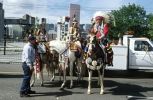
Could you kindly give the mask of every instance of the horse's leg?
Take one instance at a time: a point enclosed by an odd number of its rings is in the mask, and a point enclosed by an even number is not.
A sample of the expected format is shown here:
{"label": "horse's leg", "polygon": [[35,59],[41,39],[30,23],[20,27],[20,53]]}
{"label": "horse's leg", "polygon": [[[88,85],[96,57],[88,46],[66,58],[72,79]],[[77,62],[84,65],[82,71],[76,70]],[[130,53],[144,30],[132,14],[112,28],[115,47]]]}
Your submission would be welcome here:
{"label": "horse's leg", "polygon": [[70,61],[70,88],[74,87],[73,86],[73,63],[74,62]]}
{"label": "horse's leg", "polygon": [[62,75],[64,65],[63,60],[63,59],[62,55],[59,55],[59,61],[58,65],[59,77],[59,81],[61,81],[61,76],[62,78],[61,74]]}
{"label": "horse's leg", "polygon": [[54,61],[51,65],[50,69],[51,77],[50,81],[52,81],[50,82],[54,81],[55,77],[55,66]]}
{"label": "horse's leg", "polygon": [[54,81],[54,77],[53,79],[54,73],[54,66],[52,61],[50,64],[50,69],[49,67],[50,71],[50,80],[51,82]]}
{"label": "horse's leg", "polygon": [[[41,68],[42,66],[42,68],[40,72],[41,80],[41,85],[39,86],[43,86],[44,84],[44,79],[43,74],[43,70],[46,65],[47,64],[42,64]],[[44,65],[45,65],[45,66],[44,67]]]}
{"label": "horse's leg", "polygon": [[35,81],[35,77],[36,73],[35,75],[36,71],[36,69],[35,67],[32,73],[31,80],[32,78],[30,85],[32,88],[34,85]]}
{"label": "horse's leg", "polygon": [[50,63],[48,62],[47,61],[46,68],[46,69],[48,77],[50,76],[51,71],[50,67]]}
{"label": "horse's leg", "polygon": [[86,74],[86,68],[87,68],[85,63],[82,63],[82,66],[81,71],[82,69],[81,74],[81,80],[83,80],[83,79]]}
{"label": "horse's leg", "polygon": [[51,82],[52,81],[54,81],[55,77],[55,68],[53,68],[51,72],[52,72]]}
{"label": "horse's leg", "polygon": [[83,66],[81,61],[79,61],[80,71],[80,80],[83,80]]}
{"label": "horse's leg", "polygon": [[48,72],[48,76],[51,82],[52,74],[52,67],[53,67],[51,62],[48,62],[48,67],[46,68]]}
{"label": "horse's leg", "polygon": [[78,76],[78,81],[80,81],[82,77],[82,65],[80,59],[77,59],[77,64]]}
{"label": "horse's leg", "polygon": [[100,82],[101,81],[100,78],[99,70],[97,70],[98,72],[98,80],[97,85],[100,86],[101,85]]}
{"label": "horse's leg", "polygon": [[92,70],[89,70],[88,68],[88,75],[89,73],[88,80],[88,87],[87,94],[91,94],[91,82],[92,74]]}
{"label": "horse's leg", "polygon": [[62,63],[62,67],[63,75],[63,82],[61,86],[61,89],[63,89],[65,85],[66,81],[66,68],[64,63]]}
{"label": "horse's leg", "polygon": [[59,81],[61,81],[61,80],[62,68],[61,70],[62,66],[60,63],[59,65],[58,71],[59,75]]}
{"label": "horse's leg", "polygon": [[101,87],[100,94],[103,94],[104,92],[103,80],[104,78],[104,67],[102,65],[102,72],[100,72],[100,70],[98,70],[98,74],[100,78],[100,85]]}
{"label": "horse's leg", "polygon": [[77,79],[79,82],[80,78],[80,70],[79,61],[77,57],[76,62],[75,66],[76,64],[75,68],[76,66],[77,71],[77,75],[78,79]]}

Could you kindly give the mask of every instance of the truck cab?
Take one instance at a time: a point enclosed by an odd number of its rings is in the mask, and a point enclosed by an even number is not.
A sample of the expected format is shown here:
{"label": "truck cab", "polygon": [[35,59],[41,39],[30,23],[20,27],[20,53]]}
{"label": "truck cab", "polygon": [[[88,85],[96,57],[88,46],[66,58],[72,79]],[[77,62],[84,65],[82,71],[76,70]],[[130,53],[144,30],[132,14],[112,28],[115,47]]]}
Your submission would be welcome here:
{"label": "truck cab", "polygon": [[153,69],[153,45],[149,39],[147,38],[129,38],[129,56],[128,54],[129,58],[129,68],[132,69]]}
{"label": "truck cab", "polygon": [[120,70],[137,69],[153,69],[153,45],[151,41],[147,38],[142,37],[140,38],[133,38],[133,36],[131,35],[126,35],[124,36],[123,37],[123,45],[113,45],[112,48],[114,53],[113,60],[113,65],[114,65],[113,67],[109,66],[107,66],[107,69],[114,70]]}

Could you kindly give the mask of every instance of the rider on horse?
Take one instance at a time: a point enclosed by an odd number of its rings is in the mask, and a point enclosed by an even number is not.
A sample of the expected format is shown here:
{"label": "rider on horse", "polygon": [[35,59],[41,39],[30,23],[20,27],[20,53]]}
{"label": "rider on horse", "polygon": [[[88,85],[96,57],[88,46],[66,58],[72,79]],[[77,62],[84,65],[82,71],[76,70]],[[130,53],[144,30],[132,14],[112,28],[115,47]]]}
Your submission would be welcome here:
{"label": "rider on horse", "polygon": [[[75,14],[74,16],[72,26],[72,28],[71,26],[69,32],[70,40],[69,38],[70,46],[70,50],[73,51],[78,52],[76,51],[81,52],[81,48],[78,48],[78,45],[75,44],[78,44],[74,42],[80,41],[81,37],[80,39],[80,31],[78,26],[78,22],[75,17]],[[77,54],[78,54],[78,53],[77,52]]]}
{"label": "rider on horse", "polygon": [[108,42],[107,36],[109,31],[109,21],[108,23],[109,16],[105,13],[100,12],[96,12],[93,19],[92,20],[92,28],[90,32],[90,36],[91,35],[97,36],[96,37],[99,42],[99,44],[103,50],[105,54],[105,63],[109,64],[108,63],[108,62],[107,59],[108,61],[106,46],[107,48],[108,44],[107,46]]}
{"label": "rider on horse", "polygon": [[72,28],[71,26],[69,31],[70,35],[70,41],[74,41],[79,38],[80,38],[79,27],[78,26],[78,22],[75,17],[75,15],[73,19]]}

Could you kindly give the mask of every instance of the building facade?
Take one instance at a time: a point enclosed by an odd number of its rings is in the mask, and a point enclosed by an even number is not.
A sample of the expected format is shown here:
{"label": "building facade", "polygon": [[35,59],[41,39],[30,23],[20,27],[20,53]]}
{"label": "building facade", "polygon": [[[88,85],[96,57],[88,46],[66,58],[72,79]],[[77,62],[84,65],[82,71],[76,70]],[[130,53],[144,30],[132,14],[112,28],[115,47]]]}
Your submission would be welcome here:
{"label": "building facade", "polygon": [[80,5],[74,4],[70,4],[70,13],[69,11],[70,15],[70,26],[71,28],[72,24],[74,16],[75,16],[75,17],[78,22],[78,26],[80,23]]}
{"label": "building facade", "polygon": [[0,1],[0,40],[1,42],[4,38],[5,31],[4,28],[4,12],[3,5]]}

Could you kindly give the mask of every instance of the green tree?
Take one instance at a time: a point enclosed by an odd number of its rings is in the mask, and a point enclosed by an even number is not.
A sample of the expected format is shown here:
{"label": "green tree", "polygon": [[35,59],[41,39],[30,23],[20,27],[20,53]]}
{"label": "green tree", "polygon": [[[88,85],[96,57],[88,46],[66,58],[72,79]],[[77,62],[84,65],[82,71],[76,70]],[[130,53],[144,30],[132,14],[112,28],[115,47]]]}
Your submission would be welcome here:
{"label": "green tree", "polygon": [[148,16],[147,21],[148,19],[148,26],[149,30],[148,33],[148,37],[150,37],[153,41],[153,14],[148,14],[147,18]]}
{"label": "green tree", "polygon": [[112,36],[113,37],[117,37],[122,34],[122,35],[126,33],[125,32],[129,31],[133,31],[135,36],[143,36],[148,30],[148,24],[146,12],[143,7],[142,7],[138,5],[132,4],[130,4],[126,6],[125,5],[120,8],[119,10],[115,10],[110,13],[113,15],[114,15],[116,24],[116,27],[112,27],[110,31],[110,33]]}

